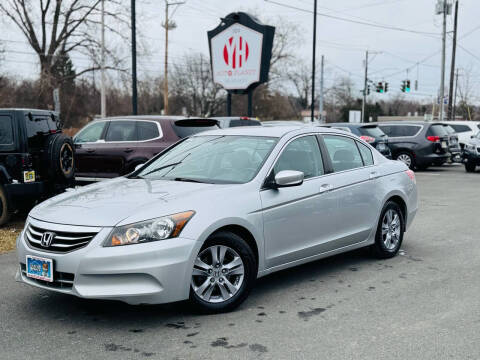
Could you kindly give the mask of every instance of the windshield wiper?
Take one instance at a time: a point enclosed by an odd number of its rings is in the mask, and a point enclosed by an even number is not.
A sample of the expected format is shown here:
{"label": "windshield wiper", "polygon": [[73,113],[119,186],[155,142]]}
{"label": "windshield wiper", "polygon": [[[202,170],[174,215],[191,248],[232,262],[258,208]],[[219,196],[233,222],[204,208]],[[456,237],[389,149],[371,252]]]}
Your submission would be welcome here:
{"label": "windshield wiper", "polygon": [[192,182],[197,183],[209,183],[207,182],[195,179],[181,177],[177,177],[172,180],[177,181]]}

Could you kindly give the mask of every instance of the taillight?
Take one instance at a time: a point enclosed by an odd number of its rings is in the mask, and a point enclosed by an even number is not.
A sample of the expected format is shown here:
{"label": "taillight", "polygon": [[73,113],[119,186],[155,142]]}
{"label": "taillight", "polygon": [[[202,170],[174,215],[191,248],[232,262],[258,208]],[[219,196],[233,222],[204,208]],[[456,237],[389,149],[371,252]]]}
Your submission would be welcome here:
{"label": "taillight", "polygon": [[410,170],[406,170],[405,172],[410,179],[416,184],[416,179],[414,171],[413,171],[409,169]]}
{"label": "taillight", "polygon": [[427,136],[427,140],[428,140],[432,142],[440,142],[440,137],[438,136]]}
{"label": "taillight", "polygon": [[375,142],[375,138],[374,138],[370,136],[367,136],[364,135],[360,136],[360,138],[368,143],[372,143]]}

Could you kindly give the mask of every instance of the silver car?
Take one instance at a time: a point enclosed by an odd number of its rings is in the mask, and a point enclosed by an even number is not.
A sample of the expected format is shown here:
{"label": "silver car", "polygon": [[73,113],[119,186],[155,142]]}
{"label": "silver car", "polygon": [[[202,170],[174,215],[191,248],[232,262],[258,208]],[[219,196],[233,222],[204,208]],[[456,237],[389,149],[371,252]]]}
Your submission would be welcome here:
{"label": "silver car", "polygon": [[277,127],[242,127],[204,132],[177,143],[129,175],[76,189],[45,201],[31,211],[24,229],[17,240],[18,262],[17,280],[37,287],[85,298],[114,299],[133,304],[170,302],[189,299],[204,311],[218,312],[231,310],[245,300],[256,279],[276,271],[347,251],[368,246],[377,257],[386,258],[396,256],[405,233],[417,213],[417,192],[414,173],[401,162],[388,160],[361,139],[337,130],[317,127]]}

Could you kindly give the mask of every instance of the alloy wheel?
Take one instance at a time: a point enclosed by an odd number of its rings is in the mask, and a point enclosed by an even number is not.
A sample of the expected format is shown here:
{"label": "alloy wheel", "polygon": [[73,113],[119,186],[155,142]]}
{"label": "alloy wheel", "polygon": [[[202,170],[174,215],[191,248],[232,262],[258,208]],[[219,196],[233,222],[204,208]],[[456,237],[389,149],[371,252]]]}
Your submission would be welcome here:
{"label": "alloy wheel", "polygon": [[386,211],[382,220],[382,237],[383,243],[386,249],[392,251],[397,247],[400,240],[401,228],[401,223],[399,214],[394,209],[390,209]]}
{"label": "alloy wheel", "polygon": [[62,147],[60,151],[60,165],[62,170],[65,174],[69,174],[72,171],[73,167],[74,158],[73,157],[73,150],[69,144],[65,142],[62,146]]}
{"label": "alloy wheel", "polygon": [[207,248],[200,252],[195,261],[191,281],[191,285],[196,295],[204,301],[211,303],[218,303],[226,301],[230,299],[238,293],[244,281],[245,270],[243,261],[236,251],[228,246],[220,245],[215,245]]}
{"label": "alloy wheel", "polygon": [[412,160],[410,156],[407,154],[401,154],[397,157],[397,161],[398,160],[402,162],[410,168],[412,164]]}

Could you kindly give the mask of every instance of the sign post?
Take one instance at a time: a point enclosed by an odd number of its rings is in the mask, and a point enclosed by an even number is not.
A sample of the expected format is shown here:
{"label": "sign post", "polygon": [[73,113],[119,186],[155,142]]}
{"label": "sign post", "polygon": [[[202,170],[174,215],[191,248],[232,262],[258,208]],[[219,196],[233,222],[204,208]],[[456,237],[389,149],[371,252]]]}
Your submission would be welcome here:
{"label": "sign post", "polygon": [[231,94],[248,94],[248,116],[252,117],[252,106],[253,90],[259,85],[268,81],[268,76],[270,65],[275,28],[261,23],[257,18],[242,12],[228,14],[216,28],[208,32],[211,66],[214,83],[221,85],[227,92],[227,115],[231,117]]}

